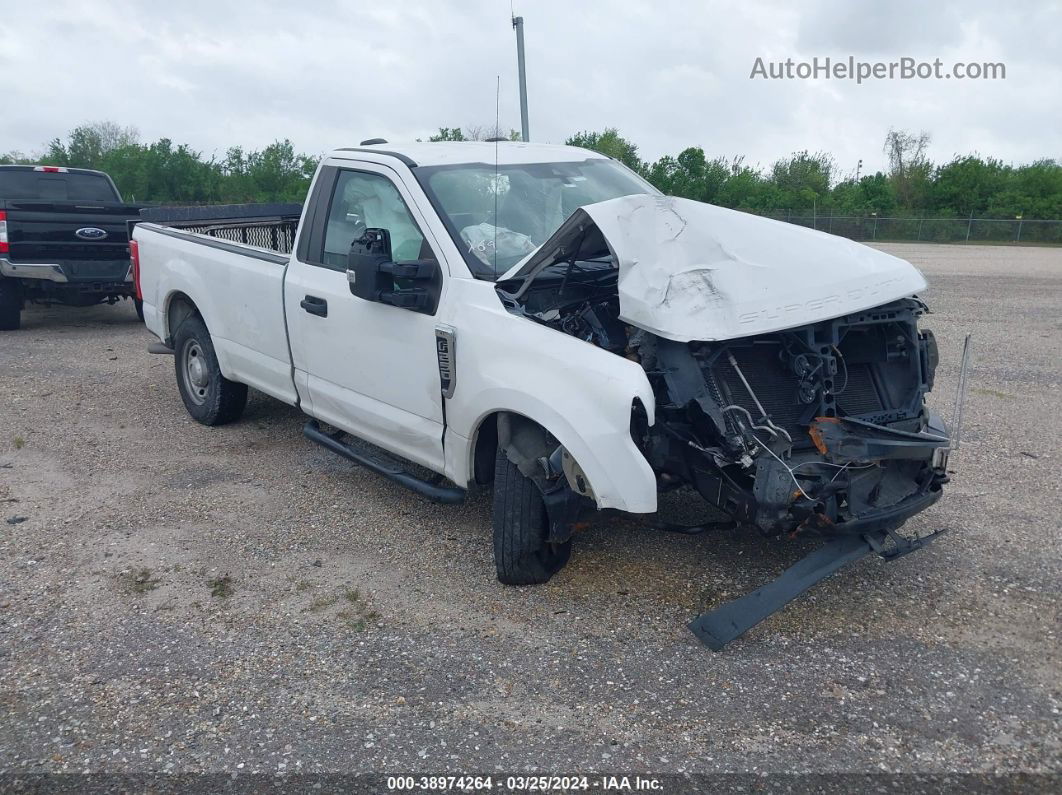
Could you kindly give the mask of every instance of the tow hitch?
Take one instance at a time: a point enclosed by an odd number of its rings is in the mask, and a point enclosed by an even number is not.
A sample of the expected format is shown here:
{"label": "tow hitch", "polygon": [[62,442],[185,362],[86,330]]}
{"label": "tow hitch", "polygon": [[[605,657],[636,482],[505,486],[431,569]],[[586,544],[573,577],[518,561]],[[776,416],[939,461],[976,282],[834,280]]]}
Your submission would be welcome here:
{"label": "tow hitch", "polygon": [[688,625],[696,636],[712,650],[718,651],[819,582],[845,566],[875,552],[887,561],[891,561],[923,547],[944,533],[943,529],[919,538],[903,538],[890,528],[832,538],[785,571],[775,580],[744,596],[726,603],[698,617]]}

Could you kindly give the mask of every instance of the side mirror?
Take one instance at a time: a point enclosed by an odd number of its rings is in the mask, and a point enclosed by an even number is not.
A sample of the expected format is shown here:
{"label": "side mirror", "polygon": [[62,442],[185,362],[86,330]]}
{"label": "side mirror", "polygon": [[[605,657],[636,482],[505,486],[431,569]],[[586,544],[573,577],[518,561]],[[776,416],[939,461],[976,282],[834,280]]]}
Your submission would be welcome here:
{"label": "side mirror", "polygon": [[389,230],[378,228],[365,229],[362,236],[353,241],[348,256],[347,278],[353,295],[368,301],[378,301],[381,293],[385,290],[393,289],[393,281],[389,276],[385,277],[382,271],[383,266],[390,264],[392,254]]}
{"label": "side mirror", "polygon": [[352,242],[348,258],[347,277],[351,293],[360,298],[428,314],[434,314],[441,288],[441,268],[435,259],[397,263],[393,261],[389,231],[381,228],[368,228],[362,236]]}

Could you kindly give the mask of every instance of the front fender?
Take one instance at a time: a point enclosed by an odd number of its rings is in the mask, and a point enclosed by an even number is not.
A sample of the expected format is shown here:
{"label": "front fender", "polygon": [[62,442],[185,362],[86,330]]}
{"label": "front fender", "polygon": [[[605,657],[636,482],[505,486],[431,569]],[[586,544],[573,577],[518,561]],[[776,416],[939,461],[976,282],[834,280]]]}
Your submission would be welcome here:
{"label": "front fender", "polygon": [[[482,421],[494,412],[505,411],[525,416],[545,428],[568,450],[587,476],[600,508],[611,508],[636,513],[650,513],[657,508],[657,487],[654,473],[630,435],[632,402],[637,397],[646,408],[650,425],[655,421],[655,400],[648,378],[638,364],[570,336],[508,313],[499,305],[491,285],[479,283],[489,289],[493,304],[477,301],[478,295],[456,296],[462,303],[455,356],[457,381],[454,397],[447,401],[446,411],[449,439],[463,446],[463,462],[453,462],[457,482],[468,483],[474,436]],[[453,280],[459,291],[464,285],[461,280]]]}
{"label": "front fender", "polygon": [[514,391],[500,390],[493,394],[492,407],[481,412],[483,419],[495,412],[504,411],[521,415],[543,427],[572,455],[588,479],[599,509],[610,508],[633,513],[651,513],[657,510],[657,488],[655,474],[630,436],[630,403],[624,413],[595,412],[595,407],[587,403],[580,406],[569,406],[571,414],[564,416],[543,399]]}

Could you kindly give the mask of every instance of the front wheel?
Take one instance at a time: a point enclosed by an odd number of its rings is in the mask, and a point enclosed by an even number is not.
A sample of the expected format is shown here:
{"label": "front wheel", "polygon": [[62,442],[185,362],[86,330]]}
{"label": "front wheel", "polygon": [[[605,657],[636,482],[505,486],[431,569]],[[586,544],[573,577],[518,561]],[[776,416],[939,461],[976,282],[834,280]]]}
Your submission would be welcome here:
{"label": "front wheel", "polygon": [[493,537],[496,568],[499,581],[511,585],[528,585],[545,583],[569,561],[572,541],[553,545],[547,541],[549,525],[545,505],[538,487],[511,462],[503,450],[499,449],[496,458],[493,499]]}
{"label": "front wheel", "polygon": [[247,385],[226,379],[220,369],[210,334],[200,316],[192,315],[185,320],[176,333],[174,342],[176,377],[180,394],[189,414],[200,423],[210,426],[225,424],[237,420],[243,412],[247,398]]}

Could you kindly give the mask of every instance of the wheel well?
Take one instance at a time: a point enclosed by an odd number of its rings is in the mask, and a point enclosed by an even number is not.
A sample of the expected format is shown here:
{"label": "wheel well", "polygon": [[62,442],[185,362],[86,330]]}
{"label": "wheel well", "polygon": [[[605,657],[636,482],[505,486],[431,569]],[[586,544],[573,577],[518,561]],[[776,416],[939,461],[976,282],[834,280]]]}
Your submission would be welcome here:
{"label": "wheel well", "polygon": [[201,315],[195,304],[186,294],[178,292],[169,299],[166,310],[168,343],[172,345],[177,330],[186,319],[193,315]]}
{"label": "wheel well", "polygon": [[500,412],[496,412],[484,418],[476,430],[473,451],[473,459],[471,464],[473,480],[476,484],[485,485],[493,482],[495,466],[495,460],[498,441],[497,420]]}
{"label": "wheel well", "polygon": [[498,411],[485,416],[476,430],[471,466],[474,483],[485,485],[493,482],[496,453],[500,445],[504,445],[508,456],[521,470],[524,475],[536,480],[543,475],[534,463],[548,456],[558,447],[558,442],[543,425],[524,415],[507,411]]}

